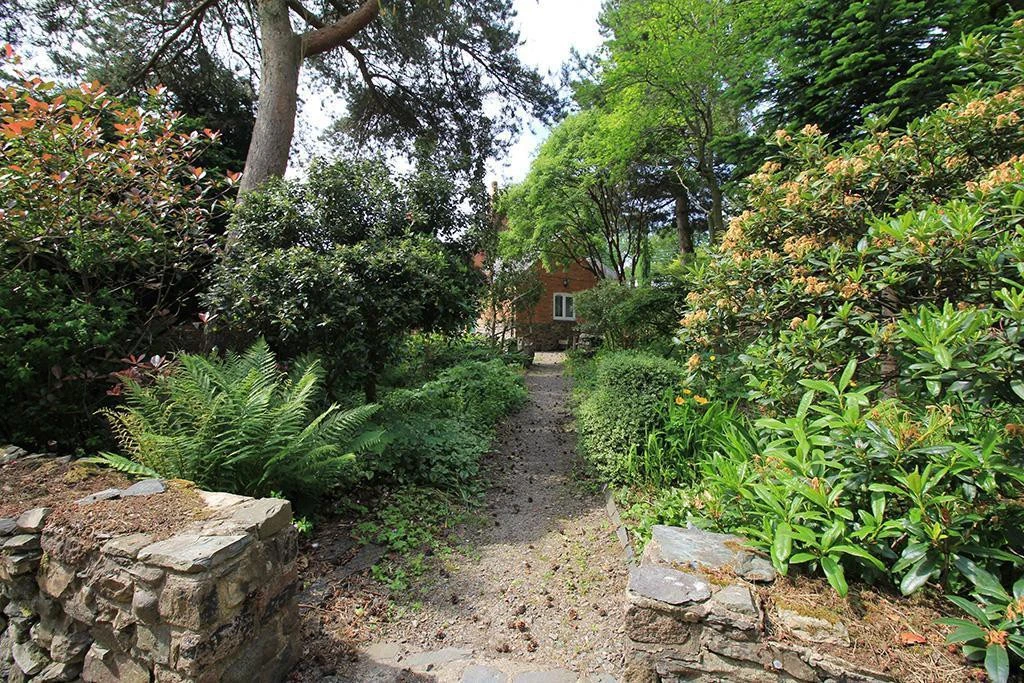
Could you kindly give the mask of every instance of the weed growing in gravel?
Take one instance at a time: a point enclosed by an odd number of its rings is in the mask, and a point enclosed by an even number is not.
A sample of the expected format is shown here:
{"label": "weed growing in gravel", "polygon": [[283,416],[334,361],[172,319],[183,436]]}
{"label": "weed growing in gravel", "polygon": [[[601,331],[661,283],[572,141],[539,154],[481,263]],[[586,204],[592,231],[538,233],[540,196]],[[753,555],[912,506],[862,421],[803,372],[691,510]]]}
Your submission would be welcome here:
{"label": "weed growing in gravel", "polygon": [[407,487],[388,494],[372,517],[358,524],[355,529],[356,538],[362,542],[383,545],[389,552],[389,556],[372,568],[373,578],[395,592],[407,591],[411,581],[423,575],[428,567],[428,557],[445,559],[454,552],[448,537],[454,527],[464,522],[467,515],[467,508],[451,496],[432,488]]}

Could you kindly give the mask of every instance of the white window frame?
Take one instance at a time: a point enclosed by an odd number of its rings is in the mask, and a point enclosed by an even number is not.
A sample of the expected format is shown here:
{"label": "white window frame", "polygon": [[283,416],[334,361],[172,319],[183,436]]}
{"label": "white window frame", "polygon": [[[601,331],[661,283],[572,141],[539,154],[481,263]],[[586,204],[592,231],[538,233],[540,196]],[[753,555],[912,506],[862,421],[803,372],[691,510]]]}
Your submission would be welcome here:
{"label": "white window frame", "polygon": [[[576,321],[576,313],[574,297],[574,293],[564,292],[557,292],[553,294],[553,303],[552,307],[553,319],[557,321]],[[556,315],[557,307],[557,301],[559,297],[563,298],[563,316]],[[568,316],[564,315],[566,308],[566,299],[570,299],[573,303],[572,308],[572,316]]]}

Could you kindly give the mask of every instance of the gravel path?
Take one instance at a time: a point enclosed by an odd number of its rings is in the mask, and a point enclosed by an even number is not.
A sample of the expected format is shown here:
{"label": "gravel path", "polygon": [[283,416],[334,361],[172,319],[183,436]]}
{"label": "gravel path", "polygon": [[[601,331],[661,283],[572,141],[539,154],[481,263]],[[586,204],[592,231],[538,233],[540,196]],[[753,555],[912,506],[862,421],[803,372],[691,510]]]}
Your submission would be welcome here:
{"label": "gravel path", "polygon": [[380,681],[431,680],[469,683],[615,681],[622,669],[621,625],[626,568],[614,529],[605,512],[602,495],[582,483],[568,405],[561,354],[538,354],[526,379],[530,394],[529,403],[499,430],[498,452],[486,463],[492,487],[487,496],[487,513],[494,522],[465,530],[462,541],[468,549],[422,577],[428,589],[421,606],[403,612],[403,617],[381,624],[371,643],[359,647],[359,657],[334,681]]}

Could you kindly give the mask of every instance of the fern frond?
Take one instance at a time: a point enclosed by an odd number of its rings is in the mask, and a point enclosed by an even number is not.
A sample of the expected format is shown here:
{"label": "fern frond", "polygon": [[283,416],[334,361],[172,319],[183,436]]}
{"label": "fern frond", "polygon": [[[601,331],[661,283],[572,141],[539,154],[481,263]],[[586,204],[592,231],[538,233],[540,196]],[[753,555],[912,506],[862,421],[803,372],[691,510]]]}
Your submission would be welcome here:
{"label": "fern frond", "polygon": [[117,454],[108,452],[103,452],[94,457],[83,458],[81,462],[102,465],[123,473],[135,476],[155,478],[160,476],[156,471],[141,464]]}

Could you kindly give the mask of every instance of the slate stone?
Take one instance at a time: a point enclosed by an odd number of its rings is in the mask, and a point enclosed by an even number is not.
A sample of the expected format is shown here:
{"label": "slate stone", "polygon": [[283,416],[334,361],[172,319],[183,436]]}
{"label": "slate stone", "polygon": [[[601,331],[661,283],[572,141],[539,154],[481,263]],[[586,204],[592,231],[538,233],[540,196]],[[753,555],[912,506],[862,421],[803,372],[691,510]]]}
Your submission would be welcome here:
{"label": "slate stone", "polygon": [[577,683],[579,679],[577,673],[562,669],[544,671],[526,672],[518,674],[513,678],[512,683]]}
{"label": "slate stone", "polygon": [[769,582],[776,578],[775,570],[768,561],[749,549],[744,539],[734,535],[714,533],[695,528],[685,528],[657,525],[652,529],[652,538],[644,555],[649,561],[694,568],[701,567],[716,570],[731,570],[747,580]]}
{"label": "slate stone", "polygon": [[77,677],[80,667],[74,664],[57,662],[53,662],[43,669],[36,677],[32,679],[33,683],[56,683],[72,681]]}
{"label": "slate stone", "polygon": [[629,581],[629,591],[642,597],[673,605],[680,605],[705,601],[711,596],[710,587],[707,581],[699,576],[678,571],[669,567],[648,564],[630,570]]}
{"label": "slate stone", "polygon": [[429,672],[453,662],[472,658],[472,651],[467,649],[450,647],[435,651],[422,652],[410,655],[401,662],[407,668],[419,672]]}
{"label": "slate stone", "polygon": [[252,528],[256,529],[260,538],[268,538],[287,526],[292,518],[292,509],[289,501],[280,499],[266,498],[241,503],[231,509],[231,519],[240,521]]}
{"label": "slate stone", "polygon": [[37,645],[31,641],[26,642],[14,645],[12,652],[13,658],[18,667],[28,676],[33,676],[43,670],[50,662],[48,655]]}
{"label": "slate stone", "polygon": [[75,501],[79,505],[90,505],[101,501],[115,499],[121,496],[121,490],[116,488],[109,488],[84,497]]}
{"label": "slate stone", "polygon": [[146,496],[160,494],[166,492],[166,486],[162,480],[158,479],[146,479],[135,483],[119,493],[123,497]]}
{"label": "slate stone", "polygon": [[743,615],[756,616],[758,611],[753,599],[749,588],[745,585],[733,584],[724,587],[713,595],[712,602],[729,611]]}
{"label": "slate stone", "polygon": [[142,533],[135,533],[124,536],[116,537],[106,542],[102,548],[103,553],[116,557],[131,559],[135,559],[143,548],[153,543],[153,538],[151,535]]}
{"label": "slate stone", "polygon": [[4,543],[3,548],[8,551],[27,552],[41,549],[39,535],[33,534],[23,534],[21,535],[13,536]]}
{"label": "slate stone", "polygon": [[24,512],[21,516],[19,516],[16,523],[18,528],[26,532],[39,534],[41,532],[46,520],[51,512],[51,508],[41,507]]}
{"label": "slate stone", "polygon": [[852,644],[847,627],[840,621],[832,622],[823,618],[800,613],[794,610],[778,609],[778,616],[780,623],[796,637],[807,642],[836,645],[848,647]]}
{"label": "slate stone", "polygon": [[383,662],[394,663],[401,659],[406,652],[406,648],[403,645],[395,643],[374,643],[369,645],[363,650],[363,654],[370,659],[379,662]]}
{"label": "slate stone", "polygon": [[0,520],[0,536],[5,536],[12,535],[17,528],[16,519],[5,518]]}
{"label": "slate stone", "polygon": [[200,498],[207,507],[218,509],[224,508],[244,502],[253,499],[243,496],[220,492],[199,491]]}
{"label": "slate stone", "polygon": [[196,573],[212,568],[241,553],[252,542],[252,537],[247,535],[215,536],[180,535],[155,543],[145,547],[138,553],[138,559],[147,563],[187,573]]}
{"label": "slate stone", "polygon": [[59,633],[54,636],[50,646],[50,656],[56,662],[68,662],[75,663],[81,661],[92,642],[92,637],[86,632],[74,632],[70,633]]}
{"label": "slate stone", "polygon": [[489,667],[477,665],[472,665],[465,670],[460,683],[507,683],[509,677],[500,670]]}

